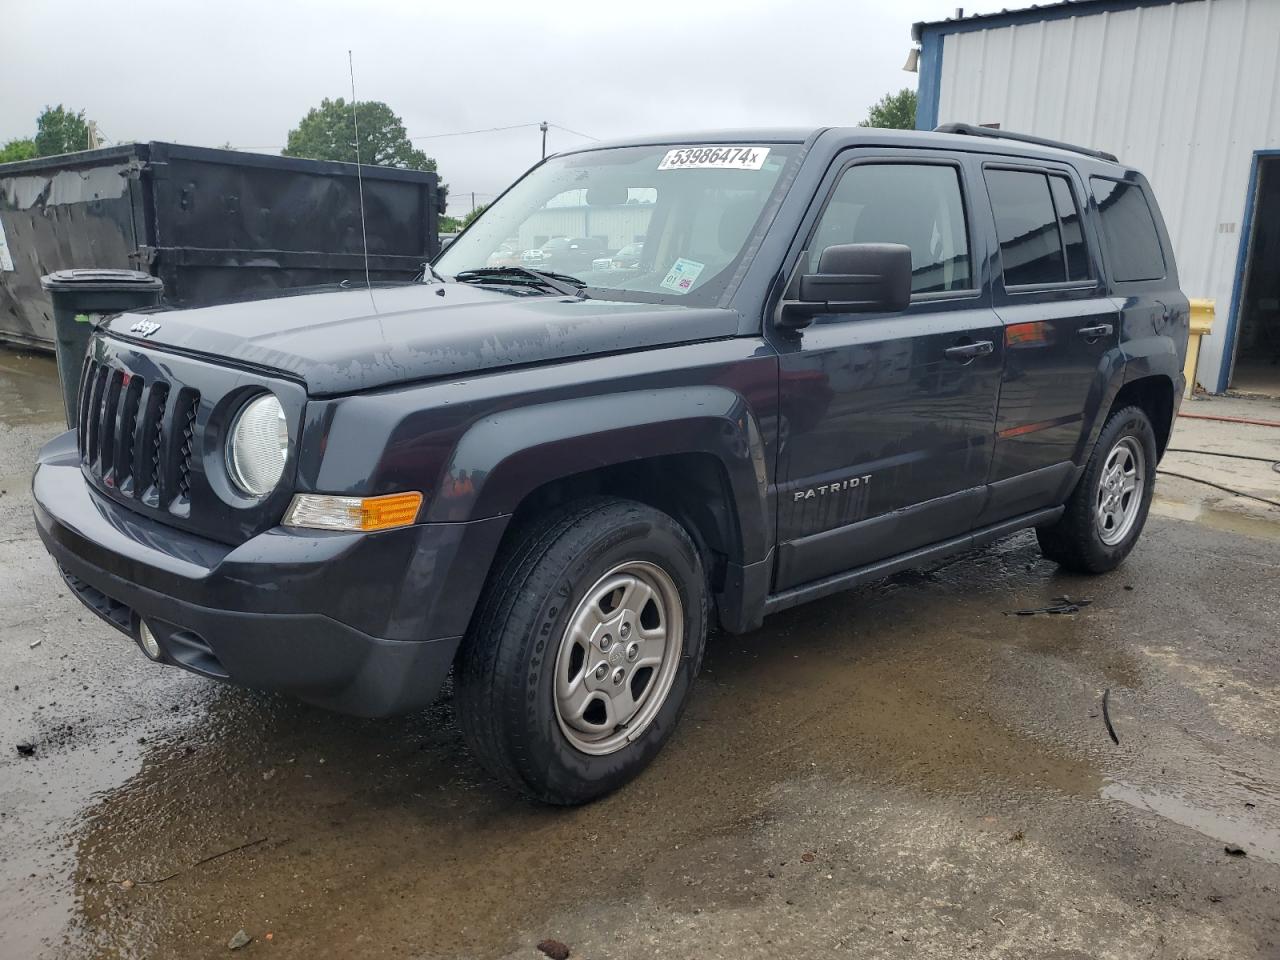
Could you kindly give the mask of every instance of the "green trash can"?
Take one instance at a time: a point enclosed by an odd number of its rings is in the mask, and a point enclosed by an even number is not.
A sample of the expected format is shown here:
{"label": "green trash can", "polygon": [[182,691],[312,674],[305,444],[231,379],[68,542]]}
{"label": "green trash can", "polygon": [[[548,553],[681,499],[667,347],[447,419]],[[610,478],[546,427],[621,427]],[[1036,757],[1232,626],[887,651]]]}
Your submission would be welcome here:
{"label": "green trash can", "polygon": [[64,397],[64,405],[68,428],[74,427],[77,419],[76,402],[80,376],[88,342],[95,328],[104,316],[159,304],[164,282],[146,273],[132,270],[91,268],[62,270],[41,277],[41,286],[50,293],[53,307],[57,366]]}

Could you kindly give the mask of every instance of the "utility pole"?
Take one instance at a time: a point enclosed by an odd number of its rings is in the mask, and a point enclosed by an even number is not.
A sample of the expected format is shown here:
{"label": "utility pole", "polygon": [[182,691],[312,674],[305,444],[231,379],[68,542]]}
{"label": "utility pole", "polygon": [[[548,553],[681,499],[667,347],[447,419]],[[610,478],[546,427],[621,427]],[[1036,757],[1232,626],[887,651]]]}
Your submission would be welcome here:
{"label": "utility pole", "polygon": [[545,160],[546,156],[546,141],[548,129],[548,123],[545,121],[541,121],[539,125],[542,137],[542,147],[541,151],[542,159]]}

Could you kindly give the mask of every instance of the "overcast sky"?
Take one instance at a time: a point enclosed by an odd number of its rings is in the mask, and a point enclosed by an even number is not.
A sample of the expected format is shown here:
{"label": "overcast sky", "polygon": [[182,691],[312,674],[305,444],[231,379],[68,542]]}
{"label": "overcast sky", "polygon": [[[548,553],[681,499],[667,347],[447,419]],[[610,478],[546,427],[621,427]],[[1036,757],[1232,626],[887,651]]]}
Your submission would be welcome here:
{"label": "overcast sky", "polygon": [[[330,0],[219,0],[215,2],[67,0],[0,0],[5,46],[0,62],[0,142],[33,133],[35,118],[46,103],[84,110],[110,141],[158,140],[279,152],[291,127],[325,96],[349,96],[347,49],[354,51],[358,97],[386,101],[404,120],[416,144],[434,158],[451,189],[450,213],[466,213],[474,190],[478,203],[490,199],[539,158],[537,126],[466,136],[438,135],[545,120],[598,139],[645,133],[747,125],[853,124],[885,92],[915,85],[916,75],[903,72],[912,22],[952,16],[956,0],[793,0],[753,4],[705,0],[650,0],[623,2],[468,0],[345,2]],[[548,152],[582,143],[582,138],[553,127]],[[965,6],[968,13],[1000,8],[1000,2]]]}

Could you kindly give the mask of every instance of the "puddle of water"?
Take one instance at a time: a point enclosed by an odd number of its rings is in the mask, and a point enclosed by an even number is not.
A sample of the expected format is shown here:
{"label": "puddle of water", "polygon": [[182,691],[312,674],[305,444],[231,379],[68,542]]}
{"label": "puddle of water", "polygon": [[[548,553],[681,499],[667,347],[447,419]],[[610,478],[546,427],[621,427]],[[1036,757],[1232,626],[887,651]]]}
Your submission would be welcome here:
{"label": "puddle of water", "polygon": [[1202,502],[1188,502],[1157,496],[1152,501],[1151,514],[1179,520],[1198,523],[1220,531],[1263,539],[1280,539],[1280,508],[1269,507],[1265,504],[1250,502],[1247,508],[1253,513],[1248,513],[1214,507]]}
{"label": "puddle of water", "polygon": [[64,424],[62,395],[53,354],[14,351],[0,346],[0,424],[11,427],[36,424]]}
{"label": "puddle of water", "polygon": [[1234,844],[1243,848],[1248,856],[1280,865],[1280,830],[1262,825],[1259,817],[1234,816],[1195,802],[1186,797],[1121,782],[1113,782],[1104,787],[1101,794],[1104,798],[1119,801],[1137,809],[1155,814],[1224,844]]}

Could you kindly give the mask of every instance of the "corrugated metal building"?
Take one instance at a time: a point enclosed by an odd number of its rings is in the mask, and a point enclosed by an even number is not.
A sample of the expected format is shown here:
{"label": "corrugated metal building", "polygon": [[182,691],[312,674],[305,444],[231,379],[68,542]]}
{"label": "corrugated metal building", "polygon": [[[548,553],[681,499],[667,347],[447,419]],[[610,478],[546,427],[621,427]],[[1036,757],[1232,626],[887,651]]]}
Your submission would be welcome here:
{"label": "corrugated metal building", "polygon": [[1038,7],[914,25],[914,37],[920,45],[918,128],[931,129],[942,122],[969,121],[1100,148],[1143,170],[1154,187],[1174,243],[1183,288],[1190,297],[1212,297],[1218,305],[1214,334],[1204,342],[1196,379],[1213,393],[1230,388],[1280,394],[1280,0],[1070,0]]}

